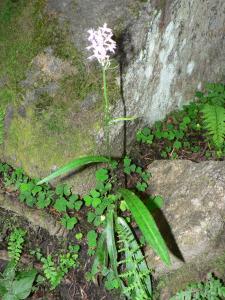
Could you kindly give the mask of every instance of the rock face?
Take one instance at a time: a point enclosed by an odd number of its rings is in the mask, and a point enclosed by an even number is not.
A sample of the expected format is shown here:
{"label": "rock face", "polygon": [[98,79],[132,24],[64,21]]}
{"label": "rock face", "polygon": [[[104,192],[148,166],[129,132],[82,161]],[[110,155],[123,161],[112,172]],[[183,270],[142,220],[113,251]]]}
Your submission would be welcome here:
{"label": "rock face", "polygon": [[[150,190],[151,194],[159,194],[163,196],[165,200],[165,204],[161,212],[155,212],[155,218],[171,252],[172,264],[169,268],[165,267],[153,253],[149,251],[149,264],[156,272],[157,277],[162,277],[169,274],[173,274],[173,282],[169,285],[172,290],[180,287],[175,285],[185,280],[176,279],[182,272],[186,282],[198,279],[202,279],[200,274],[206,273],[210,271],[218,272],[218,266],[215,268],[215,261],[225,253],[225,217],[225,162],[214,161],[197,163],[183,160],[165,161],[154,161],[148,168],[152,175],[150,182]],[[219,276],[224,277],[224,269]]]}
{"label": "rock face", "polygon": [[150,13],[144,12],[140,18],[129,30],[127,34],[127,40],[124,51],[127,64],[124,71],[124,96],[127,102],[127,113],[131,114],[135,111],[137,116],[143,117],[146,123],[151,124],[157,120],[162,119],[170,111],[178,108],[193,98],[194,91],[202,88],[205,82],[210,82],[224,80],[224,59],[223,55],[225,48],[225,2],[221,0],[194,1],[178,0],[172,1],[161,1],[161,7],[157,12],[149,8]]}
{"label": "rock face", "polygon": [[[201,88],[204,81],[216,81],[222,79],[224,74],[224,31],[225,21],[224,14],[225,4],[223,0],[193,1],[165,1],[115,0],[111,1],[89,0],[83,1],[33,0],[28,3],[3,0],[0,4],[0,38],[2,49],[0,56],[1,65],[0,76],[0,107],[6,110],[5,125],[5,141],[0,153],[3,159],[15,166],[22,166],[30,176],[42,177],[76,157],[88,154],[104,153],[102,87],[101,70],[97,64],[87,62],[87,58],[90,54],[85,50],[88,28],[96,28],[106,22],[113,30],[118,47],[118,52],[112,63],[112,67],[121,66],[108,71],[108,91],[113,117],[121,117],[126,109],[127,116],[138,116],[141,124],[146,123],[152,124],[156,120],[163,118],[168,112],[180,106],[191,98],[196,87]],[[113,156],[120,156],[123,150],[123,123],[116,123],[111,128]],[[128,142],[132,140],[135,132],[133,123],[129,123],[128,132]],[[83,189],[83,178],[74,182],[77,193]]]}

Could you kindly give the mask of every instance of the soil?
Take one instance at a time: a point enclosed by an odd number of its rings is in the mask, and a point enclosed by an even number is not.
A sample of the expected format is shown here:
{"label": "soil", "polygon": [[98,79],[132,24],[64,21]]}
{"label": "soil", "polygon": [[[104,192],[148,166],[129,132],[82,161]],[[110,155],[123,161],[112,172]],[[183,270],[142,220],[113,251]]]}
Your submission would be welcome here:
{"label": "soil", "polygon": [[[30,249],[35,250],[36,248],[40,248],[42,253],[46,255],[54,253],[58,253],[67,247],[68,243],[72,244],[78,242],[75,238],[75,232],[81,232],[85,235],[90,228],[90,224],[87,224],[85,216],[87,211],[83,210],[79,212],[79,217],[80,221],[75,230],[70,231],[70,232],[66,239],[53,237],[48,234],[49,233],[39,227],[35,227],[28,222],[26,218],[20,217],[13,213],[0,208],[0,250],[7,250],[7,238],[14,227],[19,227],[24,228],[27,232],[23,255],[28,260],[31,265],[37,263],[34,257],[29,254]],[[53,291],[49,291],[50,287],[47,282],[36,291],[27,299],[34,300],[39,300],[43,299],[50,300],[73,300],[115,300],[123,299],[118,294],[107,291],[101,283],[101,280],[96,284],[89,282],[85,279],[85,273],[91,270],[93,258],[87,255],[87,247],[86,241],[84,238],[80,243],[81,249],[79,253],[79,268],[71,270],[65,277],[59,286]],[[162,159],[160,156],[160,147],[154,147],[154,145],[148,145],[135,143],[133,146],[130,154],[135,164],[143,168],[147,167],[150,163],[156,159]],[[180,150],[178,158],[181,159],[189,159],[198,162],[206,159],[204,155],[205,147],[205,143],[200,143],[202,149],[197,153],[189,153],[188,151]],[[122,164],[120,165],[117,176],[121,185],[132,186],[135,179],[131,177],[125,178],[123,172],[121,172]],[[4,270],[6,261],[0,259],[0,272]],[[18,193],[6,191],[13,195],[14,200],[17,201]],[[0,190],[4,190],[4,187],[0,178]],[[52,214],[49,210],[48,212]]]}
{"label": "soil", "polygon": [[[59,286],[53,291],[49,291],[50,286],[46,284],[42,286],[27,299],[32,300],[84,300],[116,300],[122,299],[119,295],[105,290],[104,285],[103,287],[99,281],[99,285],[92,282],[88,282],[85,278],[85,273],[91,269],[92,263],[92,257],[87,255],[87,246],[84,241],[81,245],[81,249],[79,253],[79,268],[71,270],[65,277]],[[52,237],[44,230],[38,227],[35,227],[28,223],[25,218],[19,217],[13,213],[2,209],[0,209],[0,250],[7,250],[7,238],[12,229],[18,227],[25,229],[27,231],[23,254],[22,258],[26,259],[30,265],[35,264],[35,267],[39,263],[28,253],[32,249],[40,248],[42,253],[46,255],[49,253],[58,253],[67,247],[68,241],[71,245],[75,240],[73,231],[70,232],[69,236],[65,239],[59,239]],[[6,260],[0,260],[0,272],[2,272],[6,264]],[[21,265],[22,269],[26,265]]]}

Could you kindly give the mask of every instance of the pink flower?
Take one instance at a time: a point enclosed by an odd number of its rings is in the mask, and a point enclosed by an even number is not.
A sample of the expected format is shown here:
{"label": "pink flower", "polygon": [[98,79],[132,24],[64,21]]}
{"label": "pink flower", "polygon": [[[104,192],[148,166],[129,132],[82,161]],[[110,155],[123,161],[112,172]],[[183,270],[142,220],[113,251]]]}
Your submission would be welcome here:
{"label": "pink flower", "polygon": [[91,60],[92,60],[96,58],[103,67],[107,67],[110,63],[109,59],[110,57],[110,53],[114,54],[115,52],[116,47],[116,43],[112,38],[113,34],[111,29],[107,28],[107,24],[106,23],[102,26],[104,27],[100,27],[96,30],[91,29],[87,31],[89,34],[88,41],[92,44],[86,48],[89,50],[93,50],[93,55],[87,58]]}

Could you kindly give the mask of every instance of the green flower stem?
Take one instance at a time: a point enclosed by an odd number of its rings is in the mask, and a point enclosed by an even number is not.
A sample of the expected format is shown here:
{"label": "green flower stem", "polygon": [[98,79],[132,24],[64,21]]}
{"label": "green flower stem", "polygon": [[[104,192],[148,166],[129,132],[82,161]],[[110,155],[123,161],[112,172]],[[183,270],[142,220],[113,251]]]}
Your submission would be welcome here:
{"label": "green flower stem", "polygon": [[102,68],[103,72],[103,82],[104,100],[104,110],[105,114],[104,119],[104,127],[107,151],[107,154],[109,158],[110,156],[110,147],[109,130],[110,117],[109,110],[109,102],[107,92],[106,74],[106,67],[104,67]]}
{"label": "green flower stem", "polygon": [[134,116],[132,117],[121,117],[119,118],[111,119],[109,123],[112,124],[112,123],[116,123],[122,121],[131,121],[136,119],[138,117]]}

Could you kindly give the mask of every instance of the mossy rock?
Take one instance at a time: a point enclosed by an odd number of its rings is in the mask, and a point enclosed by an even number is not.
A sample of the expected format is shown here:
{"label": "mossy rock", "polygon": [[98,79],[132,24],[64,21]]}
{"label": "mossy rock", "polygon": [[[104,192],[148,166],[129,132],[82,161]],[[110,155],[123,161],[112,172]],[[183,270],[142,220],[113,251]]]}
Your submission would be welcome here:
{"label": "mossy rock", "polygon": [[[53,170],[80,156],[91,154],[104,153],[103,122],[102,79],[101,70],[96,63],[87,63],[86,58],[87,54],[77,49],[71,38],[69,25],[65,22],[59,22],[57,15],[47,9],[49,1],[39,0],[25,1],[21,0],[17,1],[5,0],[0,5],[1,10],[0,33],[0,42],[2,50],[0,54],[0,95],[1,99],[0,108],[5,111],[5,136],[4,143],[0,149],[2,160],[6,161],[16,167],[21,166],[29,176],[40,178],[47,175]],[[120,97],[119,79],[119,68],[117,67],[108,72],[108,92],[111,104],[117,102]],[[84,175],[89,183],[93,182],[93,171],[85,171],[82,176],[71,181],[77,186],[76,191],[81,191],[78,186],[84,187]],[[119,65],[116,61],[112,63],[112,67]]]}

